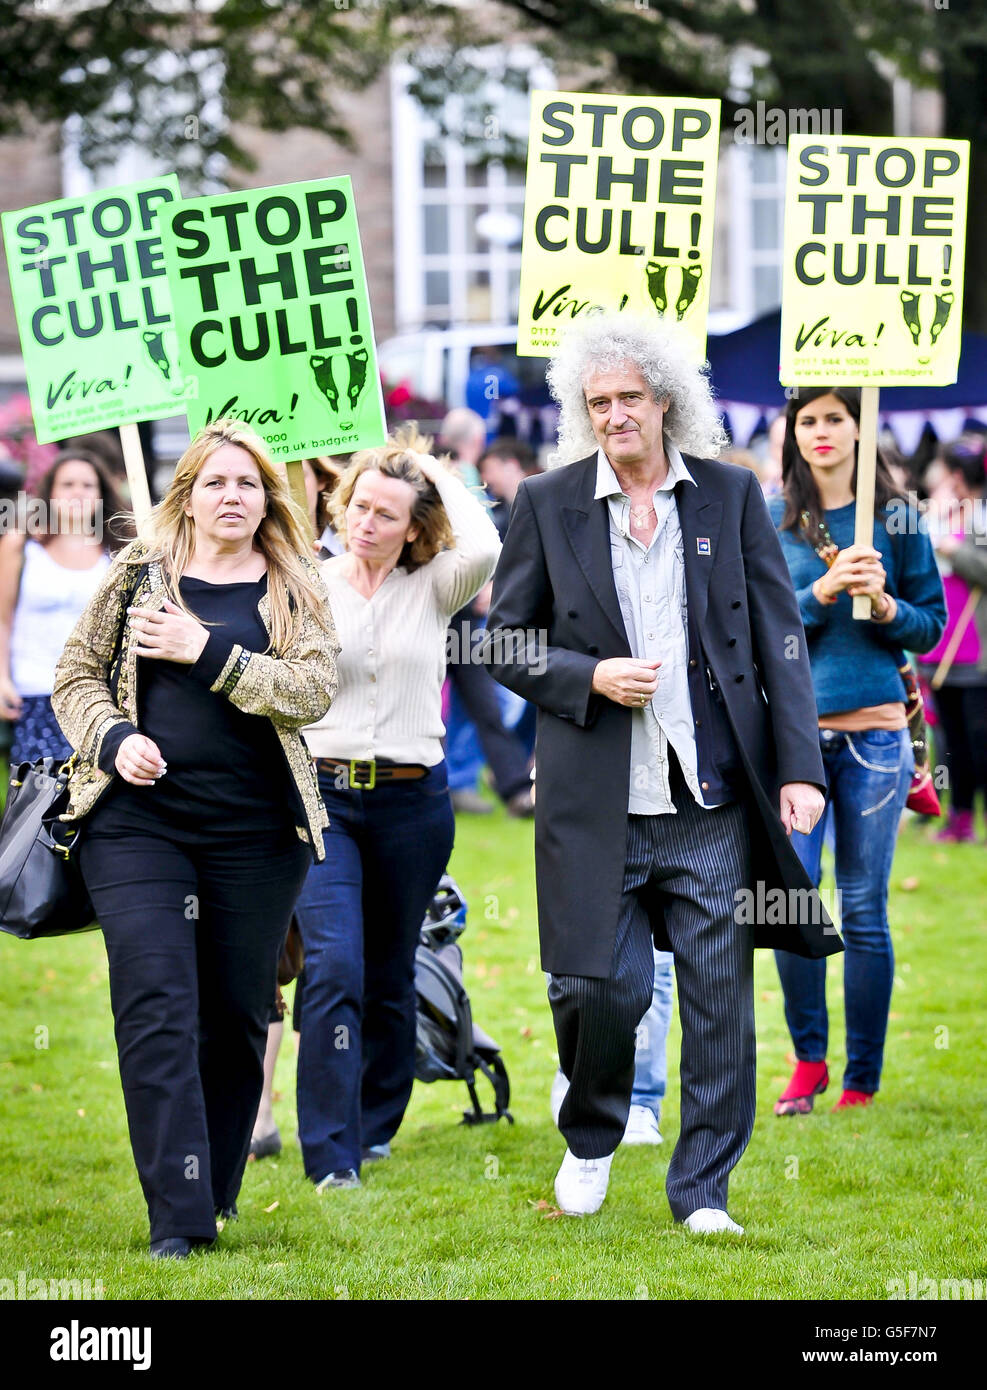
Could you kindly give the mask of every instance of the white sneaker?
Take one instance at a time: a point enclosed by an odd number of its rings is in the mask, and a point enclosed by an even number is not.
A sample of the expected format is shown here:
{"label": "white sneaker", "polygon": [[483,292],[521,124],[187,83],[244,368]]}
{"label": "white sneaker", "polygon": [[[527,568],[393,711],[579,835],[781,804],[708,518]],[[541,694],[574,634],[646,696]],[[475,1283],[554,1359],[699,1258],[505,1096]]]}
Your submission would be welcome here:
{"label": "white sneaker", "polygon": [[724,1232],[739,1235],[744,1235],[744,1229],[730,1218],[725,1210],[720,1209],[702,1208],[694,1212],[685,1220],[684,1225],[694,1234],[708,1234]]}
{"label": "white sneaker", "polygon": [[553,1122],[558,1127],[559,1116],[562,1104],[569,1088],[569,1081],[559,1068],[553,1078],[550,1095],[550,1106]]}
{"label": "white sneaker", "polygon": [[623,1137],[621,1142],[630,1145],[660,1145],[663,1141],[656,1116],[648,1106],[631,1105]]}
{"label": "white sneaker", "polygon": [[555,1194],[558,1205],[563,1212],[572,1215],[592,1214],[599,1210],[606,1196],[613,1154],[597,1159],[578,1159],[567,1149],[555,1181]]}

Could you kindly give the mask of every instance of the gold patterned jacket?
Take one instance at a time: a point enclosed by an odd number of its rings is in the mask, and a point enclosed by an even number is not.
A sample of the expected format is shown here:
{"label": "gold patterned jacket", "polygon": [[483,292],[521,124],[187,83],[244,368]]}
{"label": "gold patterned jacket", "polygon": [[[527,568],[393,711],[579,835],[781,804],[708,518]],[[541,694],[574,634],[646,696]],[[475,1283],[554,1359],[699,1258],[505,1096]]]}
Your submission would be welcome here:
{"label": "gold patterned jacket", "polygon": [[[75,752],[69,783],[69,807],[60,819],[71,823],[86,815],[113,781],[113,774],[99,770],[100,751],[107,733],[122,722],[138,727],[138,640],[125,613],[128,606],[162,609],[167,596],[158,562],[147,562],[148,546],[138,539],[119,552],[69,638],[57,666],[51,702],[60,726]],[[304,823],[296,826],[298,837],[311,846],[317,859],[324,858],[322,830],[329,822],[319,791],[315,765],[299,730],[323,717],[336,693],[338,642],[330,612],[327,632],[306,607],[301,625],[290,647],[278,655],[249,652],[237,643],[210,689],[247,713],[269,717],[275,729],[304,810]],[[305,559],[314,583],[329,609],[329,599],[315,564]],[[266,592],[258,604],[258,613],[270,634],[270,609]]]}

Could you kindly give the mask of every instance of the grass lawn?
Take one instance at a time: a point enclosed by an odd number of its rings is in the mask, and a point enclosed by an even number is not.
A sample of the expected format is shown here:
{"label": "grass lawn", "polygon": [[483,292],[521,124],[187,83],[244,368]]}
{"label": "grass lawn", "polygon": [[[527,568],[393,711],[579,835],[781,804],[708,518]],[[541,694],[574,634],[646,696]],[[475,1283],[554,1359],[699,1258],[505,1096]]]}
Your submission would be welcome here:
{"label": "grass lawn", "polygon": [[467,1096],[459,1082],[418,1086],[389,1161],[364,1170],[364,1188],[317,1197],[304,1175],[294,1136],[294,1054],[287,1040],[279,1061],[276,1110],[286,1147],[280,1159],[248,1164],[237,1222],[226,1227],[216,1249],[180,1264],[147,1260],[145,1210],[131,1158],[113,1043],[105,961],[99,933],[32,944],[0,938],[0,1192],[0,1278],[102,1279],[105,1298],[199,1298],[884,1299],[890,1280],[987,1276],[983,1049],[987,847],[935,847],[914,822],[903,829],[893,873],[891,913],[897,960],[883,1089],[870,1111],[832,1115],[843,1059],[841,966],[829,963],[832,1087],[809,1118],[776,1119],[770,1110],[791,1069],[790,1044],[772,957],[757,953],[758,1113],[752,1142],[731,1181],[730,1209],[748,1231],[743,1242],[691,1238],[671,1222],[663,1181],[678,1127],[677,1026],[670,1037],[670,1084],[662,1119],[663,1147],[621,1149],[614,1163],[608,1199],[598,1217],[579,1220],[552,1216],[552,1183],[564,1146],[548,1115],[548,1093],[557,1058],[537,950],[531,824],[509,821],[500,811],[488,818],[460,819],[452,869],[471,906],[465,938],[466,978],[477,1020],[500,1042],[511,1077],[515,1126],[457,1127]]}

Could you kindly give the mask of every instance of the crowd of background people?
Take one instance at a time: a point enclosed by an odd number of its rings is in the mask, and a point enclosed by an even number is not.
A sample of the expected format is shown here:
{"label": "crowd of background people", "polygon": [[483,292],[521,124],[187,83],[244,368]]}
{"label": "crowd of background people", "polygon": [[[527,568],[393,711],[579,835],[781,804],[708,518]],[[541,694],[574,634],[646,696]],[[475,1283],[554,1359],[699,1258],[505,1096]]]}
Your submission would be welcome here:
{"label": "crowd of background people", "polygon": [[[78,442],[32,469],[31,494],[43,504],[46,526],[12,528],[0,540],[0,704],[12,764],[88,746],[103,777],[119,774],[87,828],[86,866],[107,940],[118,1045],[135,1157],[149,1207],[152,1245],[163,1255],[214,1239],[216,1218],[231,1217],[245,1161],[281,1151],[271,1091],[283,1024],[261,982],[290,915],[289,892],[268,902],[262,882],[295,883],[307,961],[297,989],[299,1135],[306,1173],[319,1189],[360,1185],[360,1165],[387,1157],[411,1093],[414,1051],[414,949],[422,916],[452,850],[454,815],[488,815],[497,797],[512,818],[532,817],[535,707],[495,682],[476,654],[490,602],[490,581],[519,486],[548,462],[515,436],[488,438],[488,421],[466,407],[444,420],[434,459],[412,432],[360,457],[304,461],[309,536],[289,522],[283,474],[242,436],[218,437],[212,444],[248,454],[258,496],[244,504],[244,479],[222,472],[213,482],[251,532],[230,550],[220,511],[195,491],[214,449],[187,451],[156,513],[156,541],[171,561],[168,617],[198,627],[203,645],[189,658],[166,646],[157,654],[192,670],[196,683],[147,680],[137,720],[98,747],[68,664],[55,671],[78,619],[108,597],[110,556],[128,542],[122,461],[104,437]],[[876,693],[854,724],[820,728],[820,745],[830,778],[830,818],[792,841],[812,879],[819,883],[825,835],[833,837],[837,883],[843,893],[848,1056],[841,1103],[864,1103],[878,1090],[893,966],[886,912],[888,876],[911,770],[909,742],[884,670],[895,643],[918,660],[947,808],[938,841],[973,842],[977,800],[987,796],[987,431],[970,433],[904,461],[885,440],[878,506],[894,495],[910,497],[916,523],[871,558],[852,547],[852,440],[859,409],[853,393],[823,391],[794,400],[752,448],[727,450],[722,459],[755,472],[782,538],[810,642],[839,595],[853,584],[873,594],[889,636],[856,624]],[[253,974],[239,973],[218,947],[207,965],[224,1001],[190,1017],[213,1043],[188,1071],[188,1018],[162,1041],[159,1021],[146,1013],[147,960],[134,963],[135,926],[124,852],[152,857],[170,888],[193,868],[214,882],[222,913],[253,920]],[[258,621],[273,570],[324,633],[340,627],[339,695],[319,713],[311,694],[312,671],[291,676],[307,694],[289,711],[284,688],[249,707],[269,722],[261,744],[226,706],[216,725],[216,698],[239,668],[259,670],[269,634]],[[227,754],[236,743],[252,771],[233,788],[241,825],[201,864],[180,826],[208,824],[218,808],[195,787],[197,766],[166,762],[152,734],[156,718],[166,743],[188,696],[188,713]],[[828,1082],[824,963],[778,954],[797,1067],[775,1113],[806,1113]],[[656,951],[655,994],[639,1040],[635,1089],[625,1143],[657,1143],[672,995],[672,957]],[[311,794],[288,759],[294,790],[274,750],[303,724],[332,830],[303,854],[290,821]],[[809,552],[797,528],[806,469],[813,476],[840,561],[801,589],[799,567]],[[824,641],[811,658],[820,716],[848,709],[837,656]],[[276,784],[292,813],[258,857],[261,807]],[[158,983],[176,1017],[194,992],[185,935],[181,968]],[[178,1189],[172,1167],[187,1152],[201,1153],[212,1185]],[[869,823],[867,864],[853,862],[854,829],[869,797],[882,805]],[[226,890],[229,866],[251,860],[252,904]],[[285,547],[321,564],[323,590],[284,562]],[[139,1078],[148,1065],[167,1074],[152,1115]],[[236,1107],[220,1096],[219,1066],[243,1078]],[[812,431],[821,423],[844,453],[813,455]],[[0,483],[24,504],[17,462],[8,456]],[[148,616],[127,623],[127,642],[156,632]],[[897,598],[884,605],[884,574],[898,565]],[[166,908],[140,929],[167,935]],[[556,1116],[566,1093],[560,1074],[551,1101]],[[108,692],[108,669],[85,676]],[[297,630],[282,612],[282,640]],[[219,590],[242,604],[217,607]]]}
{"label": "crowd of background people", "polygon": [[[975,807],[987,804],[987,605],[979,596],[987,587],[987,562],[976,538],[987,538],[987,426],[971,426],[958,439],[939,441],[927,429],[915,454],[905,459],[888,430],[881,437],[881,450],[898,490],[921,508],[945,587],[948,615],[944,637],[927,653],[915,653],[933,737],[935,764],[946,769],[947,803],[937,839],[958,844],[975,840]],[[460,672],[449,669],[442,697],[449,782],[456,814],[489,814],[496,804],[482,790],[489,786],[510,811],[511,794],[520,793],[510,814],[528,816],[532,810],[526,791],[534,742],[534,709],[493,682],[496,716],[488,687],[480,696],[478,716],[463,703]],[[437,452],[448,453],[454,471],[468,487],[483,486],[491,518],[503,539],[519,481],[548,467],[553,445],[547,441],[538,450],[513,434],[489,437],[487,419],[466,406],[448,413],[436,440]],[[64,447],[25,445],[21,428],[17,439],[0,437],[0,495],[12,503],[27,496],[45,499],[54,461],[84,460],[97,470],[104,518],[122,513],[128,492],[122,453],[115,431],[77,437]],[[13,529],[0,539],[0,747],[9,749],[15,726],[43,689],[34,689],[40,673],[29,670],[19,689],[10,648],[22,555],[31,553],[24,530]],[[766,499],[780,495],[786,418],[783,410],[746,445],[731,445],[719,457],[755,472]],[[329,518],[329,496],[347,455],[304,462],[311,499],[321,493],[318,516],[312,511],[319,559],[343,551]],[[454,615],[448,651],[455,657],[468,650],[482,632],[490,586],[485,586],[463,615]],[[81,524],[76,549],[84,564],[60,560],[58,547],[42,534],[32,537],[59,570],[47,566],[51,579],[64,568],[85,573],[94,550]],[[129,537],[125,526],[109,529],[97,549],[111,555]],[[958,643],[935,691],[928,686],[958,630]],[[64,756],[66,743],[50,728],[52,755]],[[46,659],[28,637],[28,668]],[[523,781],[518,771],[519,744],[527,765]],[[64,627],[71,601],[64,593]],[[509,412],[493,419],[510,425]],[[54,627],[47,647],[55,651]]]}

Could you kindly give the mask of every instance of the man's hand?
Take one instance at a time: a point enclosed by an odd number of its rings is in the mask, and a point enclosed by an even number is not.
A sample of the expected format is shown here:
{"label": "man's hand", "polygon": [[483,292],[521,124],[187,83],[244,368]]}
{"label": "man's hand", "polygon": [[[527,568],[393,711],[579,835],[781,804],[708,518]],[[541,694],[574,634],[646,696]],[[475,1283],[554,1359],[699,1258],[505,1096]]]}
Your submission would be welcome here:
{"label": "man's hand", "polygon": [[156,744],[144,735],[133,734],[122,740],[116,755],[115,764],[116,770],[125,781],[135,786],[150,786],[167,771],[166,764]]}
{"label": "man's hand", "polygon": [[796,830],[804,834],[809,834],[818,821],[825,807],[825,798],[815,785],[803,783],[789,783],[782,786],[780,790],[780,817],[787,834],[791,835],[792,831]]}
{"label": "man's hand", "polygon": [[594,670],[591,689],[617,704],[630,707],[640,707],[646,705],[656,692],[658,681],[657,670],[662,663],[633,658],[613,658],[600,661]]}
{"label": "man's hand", "polygon": [[184,613],[175,605],[166,600],[163,611],[138,608],[128,609],[132,627],[138,635],[140,645],[135,648],[136,655],[173,661],[179,664],[195,664],[208,641],[208,630],[195,619]]}

